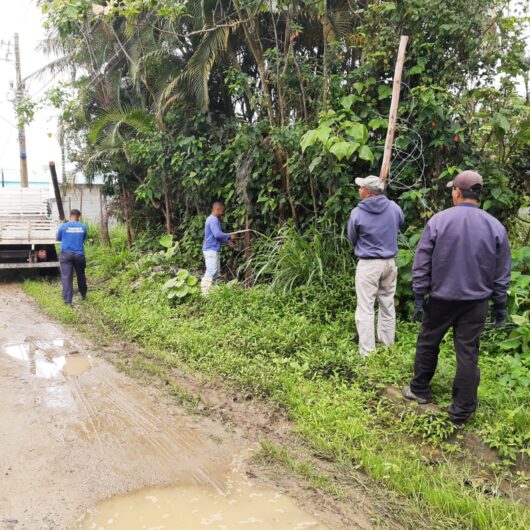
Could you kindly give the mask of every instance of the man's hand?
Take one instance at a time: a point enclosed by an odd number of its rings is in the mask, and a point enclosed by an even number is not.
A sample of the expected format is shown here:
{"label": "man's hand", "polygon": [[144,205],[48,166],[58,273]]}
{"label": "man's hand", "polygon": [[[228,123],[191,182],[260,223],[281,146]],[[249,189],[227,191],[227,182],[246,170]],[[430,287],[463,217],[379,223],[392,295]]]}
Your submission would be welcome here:
{"label": "man's hand", "polygon": [[503,304],[494,304],[492,310],[493,326],[496,328],[500,328],[505,324],[507,319],[507,315],[506,304],[502,303]]}
{"label": "man's hand", "polygon": [[423,317],[424,307],[426,302],[425,295],[414,293],[414,300],[415,304],[412,318],[413,322],[421,322]]}
{"label": "man's hand", "polygon": [[237,240],[237,234],[233,233],[231,233],[230,236],[231,241],[233,241]]}

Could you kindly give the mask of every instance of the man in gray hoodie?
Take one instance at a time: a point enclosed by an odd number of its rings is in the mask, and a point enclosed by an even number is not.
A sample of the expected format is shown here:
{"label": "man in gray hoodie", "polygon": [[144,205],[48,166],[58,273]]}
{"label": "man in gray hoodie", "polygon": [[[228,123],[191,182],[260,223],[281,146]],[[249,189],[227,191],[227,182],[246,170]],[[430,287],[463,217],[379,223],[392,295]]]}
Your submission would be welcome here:
{"label": "man in gray hoodie", "polygon": [[365,178],[356,178],[355,182],[360,188],[361,203],[352,210],[348,225],[348,238],[355,247],[355,254],[358,258],[355,281],[356,285],[357,305],[355,316],[357,330],[359,338],[359,349],[361,356],[366,357],[375,349],[374,306],[376,298],[378,302],[377,338],[385,345],[393,344],[395,337],[395,315],[394,298],[397,280],[397,268],[395,260],[398,251],[397,238],[399,230],[404,221],[404,215],[400,207],[394,202],[389,200],[384,193],[384,183],[376,176],[369,176]]}

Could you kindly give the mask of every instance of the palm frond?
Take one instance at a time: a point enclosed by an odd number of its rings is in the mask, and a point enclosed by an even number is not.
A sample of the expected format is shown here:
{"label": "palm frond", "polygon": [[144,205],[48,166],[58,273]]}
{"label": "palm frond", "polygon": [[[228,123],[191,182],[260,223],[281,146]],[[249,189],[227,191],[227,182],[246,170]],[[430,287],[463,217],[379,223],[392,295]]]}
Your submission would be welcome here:
{"label": "palm frond", "polygon": [[328,14],[328,17],[334,32],[336,38],[344,37],[349,34],[352,30],[352,15],[350,11],[346,10],[336,10],[338,11],[333,11]]}
{"label": "palm frond", "polygon": [[189,96],[193,97],[202,112],[207,112],[209,103],[208,88],[209,76],[214,64],[221,54],[227,50],[230,27],[224,26],[207,31],[203,36],[196,50],[188,62],[184,71],[173,79],[163,90],[159,97],[158,109],[160,114],[164,113],[168,106],[175,101]]}
{"label": "palm frond", "polygon": [[[121,137],[124,126],[139,132],[146,132],[154,129],[154,119],[144,110],[140,108],[127,108],[117,107],[103,114],[92,126],[88,135],[88,139],[93,145],[98,143],[110,146],[114,146],[121,143]],[[107,132],[106,136],[102,136],[105,131]]]}

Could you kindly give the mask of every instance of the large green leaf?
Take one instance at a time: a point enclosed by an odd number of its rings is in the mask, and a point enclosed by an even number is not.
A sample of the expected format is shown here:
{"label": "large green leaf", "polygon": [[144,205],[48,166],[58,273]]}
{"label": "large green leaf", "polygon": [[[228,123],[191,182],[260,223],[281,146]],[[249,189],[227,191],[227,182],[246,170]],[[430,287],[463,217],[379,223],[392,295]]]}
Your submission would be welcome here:
{"label": "large green leaf", "polygon": [[498,346],[503,350],[507,350],[518,349],[522,342],[521,336],[516,338],[513,338],[509,339],[499,342]]}
{"label": "large green leaf", "polygon": [[357,96],[351,94],[342,98],[341,97],[340,103],[343,108],[347,110],[349,110],[354,102],[357,100]]}
{"label": "large green leaf", "polygon": [[368,131],[367,127],[363,124],[359,123],[351,123],[353,124],[344,131],[348,136],[352,137],[356,140],[362,144],[366,143],[368,136]]}
{"label": "large green leaf", "polygon": [[175,296],[179,298],[183,298],[188,294],[190,289],[188,285],[182,285],[174,290]]}
{"label": "large green leaf", "polygon": [[165,248],[170,248],[173,244],[173,235],[169,234],[166,234],[159,239],[159,244]]}
{"label": "large green leaf", "polygon": [[300,144],[303,152],[310,146],[315,144],[318,139],[318,135],[316,134],[315,130],[310,130],[305,133],[302,137]]}
{"label": "large green leaf", "polygon": [[388,125],[388,120],[385,118],[374,118],[369,122],[368,126],[374,130],[376,130],[380,128],[386,128]]}
{"label": "large green leaf", "polygon": [[372,162],[374,161],[374,156],[372,151],[367,145],[363,145],[359,151],[359,157],[364,160]]}
{"label": "large green leaf", "polygon": [[523,316],[515,314],[511,316],[512,321],[517,325],[520,326],[529,326],[530,324],[530,323],[529,319]]}
{"label": "large green leaf", "polygon": [[319,165],[322,159],[322,157],[318,156],[319,157],[315,157],[311,162],[308,169],[309,169],[309,172],[313,172],[315,168]]}
{"label": "large green leaf", "polygon": [[189,275],[186,280],[187,285],[189,286],[193,286],[197,285],[198,281],[198,280],[195,276]]}
{"label": "large green leaf", "polygon": [[378,88],[378,95],[379,99],[384,99],[390,97],[392,94],[392,87],[387,85],[379,85]]}
{"label": "large green leaf", "polygon": [[164,289],[171,289],[175,287],[177,282],[178,281],[174,278],[170,278],[172,279],[166,281],[163,286]]}
{"label": "large green leaf", "polygon": [[175,277],[179,280],[186,280],[190,274],[187,270],[183,269],[182,269],[178,271]]}
{"label": "large green leaf", "polygon": [[331,128],[327,126],[324,126],[320,125],[316,130],[315,128],[315,133],[318,139],[324,144],[329,137],[331,132]]}
{"label": "large green leaf", "polygon": [[339,161],[345,158],[350,158],[354,151],[358,148],[359,144],[356,142],[341,141],[336,143],[330,148],[330,152],[336,156]]}

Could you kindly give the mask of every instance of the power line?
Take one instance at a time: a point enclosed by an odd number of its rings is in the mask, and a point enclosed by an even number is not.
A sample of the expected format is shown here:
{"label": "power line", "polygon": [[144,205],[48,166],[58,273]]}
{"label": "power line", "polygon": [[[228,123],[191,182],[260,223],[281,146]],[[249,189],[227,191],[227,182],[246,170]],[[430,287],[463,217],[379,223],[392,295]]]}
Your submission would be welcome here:
{"label": "power line", "polygon": [[33,1],[34,0],[28,0],[28,2],[23,14],[21,16],[18,23],[18,25],[19,27],[26,17],[32,5]]}
{"label": "power line", "polygon": [[12,127],[16,129],[18,128],[16,124],[13,123],[9,120],[1,115],[0,114],[0,119],[7,123]]}
{"label": "power line", "polygon": [[13,133],[13,129],[10,129],[7,140],[2,151],[2,153],[0,156],[0,160],[2,160],[3,161],[5,153],[6,153],[9,143],[11,140]]}

